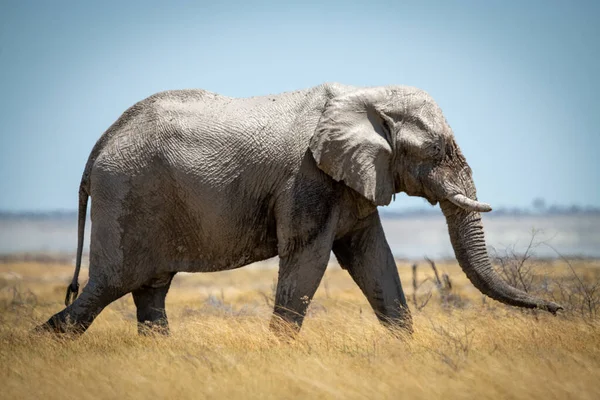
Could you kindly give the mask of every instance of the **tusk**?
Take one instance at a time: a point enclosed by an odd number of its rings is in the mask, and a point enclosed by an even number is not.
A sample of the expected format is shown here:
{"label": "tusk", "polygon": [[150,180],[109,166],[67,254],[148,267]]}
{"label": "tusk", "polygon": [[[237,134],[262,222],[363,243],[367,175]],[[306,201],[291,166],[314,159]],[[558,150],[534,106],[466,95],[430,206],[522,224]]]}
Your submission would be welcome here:
{"label": "tusk", "polygon": [[454,204],[468,211],[487,212],[491,211],[492,209],[490,205],[486,203],[482,203],[471,199],[461,194],[454,194],[456,195],[449,196],[448,199],[450,201]]}

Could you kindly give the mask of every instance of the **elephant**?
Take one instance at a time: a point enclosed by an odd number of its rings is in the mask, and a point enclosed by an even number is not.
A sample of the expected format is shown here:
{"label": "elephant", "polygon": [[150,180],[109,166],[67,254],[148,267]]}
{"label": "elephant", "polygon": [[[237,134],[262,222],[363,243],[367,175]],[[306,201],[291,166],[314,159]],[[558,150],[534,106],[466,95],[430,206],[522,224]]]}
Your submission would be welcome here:
{"label": "elephant", "polygon": [[[363,292],[379,320],[385,325],[412,332],[412,320],[392,253],[387,242],[377,208],[389,204],[398,192],[424,198],[433,205],[439,204],[447,222],[449,236],[459,265],[473,285],[484,294],[507,305],[558,312],[561,306],[511,287],[495,273],[488,256],[480,212],[491,211],[490,205],[478,201],[472,173],[439,106],[426,91],[408,86],[358,87],[329,82],[315,87],[281,94],[236,99],[199,89],[165,91],[153,95],[128,108],[94,145],[84,170],[79,190],[78,245],[74,278],[67,291],[66,307],[39,328],[59,333],[83,333],[106,305],[131,292],[137,309],[138,333],[169,333],[164,300],[176,272],[207,272],[233,269],[276,256],[280,258],[271,329],[283,326],[299,332],[309,304],[327,268],[331,252]],[[78,297],[78,279],[88,198],[91,198],[91,236],[88,283]]]}

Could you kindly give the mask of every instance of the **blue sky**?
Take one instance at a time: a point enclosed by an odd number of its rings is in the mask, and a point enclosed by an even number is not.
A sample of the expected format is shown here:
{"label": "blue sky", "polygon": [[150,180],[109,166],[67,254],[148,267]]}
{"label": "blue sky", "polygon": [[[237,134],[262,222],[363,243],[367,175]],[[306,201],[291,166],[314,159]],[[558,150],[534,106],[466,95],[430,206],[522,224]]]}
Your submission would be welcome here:
{"label": "blue sky", "polygon": [[[18,1],[0,3],[0,211],[76,209],[79,180],[88,155],[97,138],[130,105],[157,91],[180,88],[202,88],[231,96],[252,96],[310,87],[330,80],[355,85],[406,84],[426,89],[441,106],[473,171],[480,199],[496,206],[529,206],[534,198],[541,197],[549,204],[600,205],[599,177],[600,116],[600,2],[510,1],[363,1],[303,2],[142,2]],[[393,209],[425,207],[424,200],[398,196]]]}

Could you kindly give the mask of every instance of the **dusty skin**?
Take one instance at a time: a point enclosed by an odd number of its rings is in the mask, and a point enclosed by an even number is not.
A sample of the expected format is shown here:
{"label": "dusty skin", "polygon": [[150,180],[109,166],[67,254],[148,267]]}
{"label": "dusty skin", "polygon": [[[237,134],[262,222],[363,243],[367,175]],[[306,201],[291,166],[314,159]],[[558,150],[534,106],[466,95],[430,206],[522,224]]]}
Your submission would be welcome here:
{"label": "dusty skin", "polygon": [[[233,269],[278,256],[280,261],[272,324],[276,331],[282,320],[299,332],[311,300],[325,272],[331,252],[358,285],[382,323],[401,327],[410,332],[413,325],[392,253],[387,242],[377,207],[389,204],[397,193],[423,197],[443,210],[456,260],[474,286],[486,295],[505,304],[555,313],[564,307],[511,286],[498,277],[490,264],[480,212],[492,211],[490,205],[478,201],[471,171],[438,104],[424,90],[406,86],[357,87],[327,82],[316,87],[281,94],[246,98],[232,98],[198,89],[160,92],[133,105],[101,136],[91,152],[83,172],[79,191],[77,259],[73,280],[66,294],[65,308],[49,318],[39,329],[59,333],[83,333],[106,306],[127,293],[133,293],[141,335],[148,330],[169,332],[164,302],[175,272],[213,272]],[[89,282],[76,298],[87,205],[91,197],[91,230]]]}
{"label": "dusty skin", "polygon": [[[511,308],[485,298],[469,283],[457,264],[439,264],[440,271],[449,273],[455,293],[461,300],[445,310],[431,281],[421,284],[417,292],[418,304],[425,301],[430,290],[434,295],[419,312],[412,303],[411,266],[398,265],[416,323],[412,338],[397,337],[379,324],[366,300],[347,273],[335,265],[329,268],[311,305],[302,331],[293,343],[280,342],[268,329],[277,269],[252,267],[227,272],[177,275],[167,298],[167,312],[172,321],[170,337],[145,337],[136,335],[136,311],[130,294],[110,305],[92,326],[87,334],[75,340],[58,339],[50,335],[37,336],[28,333],[42,317],[62,308],[64,289],[72,271],[71,265],[0,264],[0,399],[44,399],[160,398],[195,399],[208,398],[309,398],[452,399],[457,398],[600,399],[600,321],[568,310],[555,317],[548,313]],[[600,279],[599,262],[574,262],[574,267],[583,278]],[[542,266],[542,271],[554,277],[569,274],[563,263]],[[423,263],[418,270],[420,283],[433,275]],[[86,281],[87,270],[83,270],[82,283]]]}

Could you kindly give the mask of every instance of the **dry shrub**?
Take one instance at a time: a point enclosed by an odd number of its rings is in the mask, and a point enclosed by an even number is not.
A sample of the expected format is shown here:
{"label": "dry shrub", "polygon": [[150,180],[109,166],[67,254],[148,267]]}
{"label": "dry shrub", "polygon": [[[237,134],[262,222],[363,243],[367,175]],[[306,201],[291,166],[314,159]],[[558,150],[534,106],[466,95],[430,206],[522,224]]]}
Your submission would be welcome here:
{"label": "dry shrub", "polygon": [[427,257],[424,259],[430,266],[434,276],[429,276],[419,281],[417,274],[418,264],[412,264],[412,290],[413,288],[412,300],[413,306],[417,312],[426,307],[433,296],[433,289],[437,290],[439,303],[444,310],[449,311],[453,309],[466,307],[469,303],[469,300],[460,295],[457,291],[453,289],[452,281],[449,275],[445,271],[440,275],[435,262]]}
{"label": "dry shrub", "polygon": [[[529,242],[524,252],[517,252],[514,245],[500,252],[492,248],[492,258],[497,272],[508,284],[526,292],[549,298],[562,305],[567,316],[579,317],[585,320],[598,319],[600,310],[600,269],[587,270],[583,273],[578,273],[570,260],[565,257],[548,242],[536,240],[536,236],[540,232],[533,230]],[[541,267],[542,261],[536,257],[536,249],[542,245],[551,248],[556,254],[560,261],[553,267],[562,269],[562,273],[551,276]]]}

